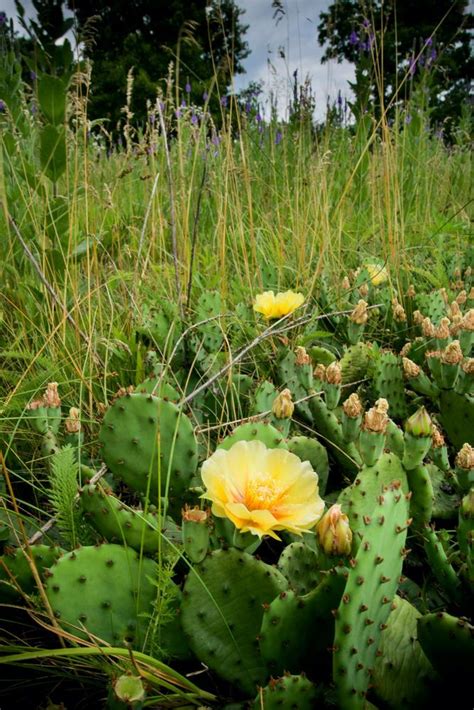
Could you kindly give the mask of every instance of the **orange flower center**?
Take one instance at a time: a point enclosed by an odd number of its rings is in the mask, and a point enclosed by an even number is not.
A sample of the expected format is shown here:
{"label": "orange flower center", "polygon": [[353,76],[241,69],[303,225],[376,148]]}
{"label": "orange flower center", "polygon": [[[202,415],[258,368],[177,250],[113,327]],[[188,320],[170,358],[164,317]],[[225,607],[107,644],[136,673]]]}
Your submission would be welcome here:
{"label": "orange flower center", "polygon": [[275,482],[269,473],[258,473],[248,482],[244,498],[244,503],[249,511],[265,509],[270,509],[276,505],[282,493],[282,487]]}

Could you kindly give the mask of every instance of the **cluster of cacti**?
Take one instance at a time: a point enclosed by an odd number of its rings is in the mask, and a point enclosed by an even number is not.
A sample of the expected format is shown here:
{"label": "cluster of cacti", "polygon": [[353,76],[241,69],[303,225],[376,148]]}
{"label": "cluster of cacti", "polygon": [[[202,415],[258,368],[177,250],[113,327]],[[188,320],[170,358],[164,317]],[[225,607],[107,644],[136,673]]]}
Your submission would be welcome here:
{"label": "cluster of cacti", "polygon": [[[12,548],[10,517],[0,520],[0,599],[5,602],[30,597],[30,603],[46,605],[68,638],[135,648],[204,664],[217,687],[232,688],[254,708],[303,708],[334,703],[343,710],[380,704],[390,708],[413,707],[430,699],[459,667],[468,671],[474,657],[474,640],[469,622],[474,574],[473,326],[472,293],[447,302],[444,294],[405,297],[404,305],[394,301],[387,284],[378,287],[370,267],[359,272],[334,306],[340,312],[323,320],[328,333],[328,348],[311,342],[309,325],[300,340],[271,339],[272,360],[259,376],[229,367],[220,380],[193,396],[192,391],[229,361],[221,298],[203,293],[188,334],[173,309],[164,308],[144,335],[159,353],[150,355],[151,376],[136,387],[122,388],[105,411],[99,430],[100,451],[84,442],[77,411],[71,412],[61,437],[61,407],[55,384],[27,412],[45,457],[54,456],[60,445],[71,441],[89,455],[76,503],[84,521],[80,547],[68,551],[43,545],[22,546],[17,530]],[[299,528],[277,524],[258,535],[258,512],[263,519],[277,510],[267,501],[281,500],[280,468],[270,480],[259,470],[241,469],[237,483],[226,478],[227,459],[244,441],[281,456],[294,473],[296,463],[319,477],[317,490],[329,509],[311,529],[298,536]],[[204,463],[212,452],[222,455],[222,481],[216,483],[223,501],[207,509]],[[390,326],[396,350],[366,342],[373,318]],[[97,480],[100,461],[107,465],[107,482]]]}

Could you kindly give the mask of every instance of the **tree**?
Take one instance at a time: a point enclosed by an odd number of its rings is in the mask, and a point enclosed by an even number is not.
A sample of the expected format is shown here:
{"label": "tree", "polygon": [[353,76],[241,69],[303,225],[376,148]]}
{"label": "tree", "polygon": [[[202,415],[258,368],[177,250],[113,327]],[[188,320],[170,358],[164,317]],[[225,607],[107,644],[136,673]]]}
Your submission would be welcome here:
{"label": "tree", "polygon": [[378,0],[336,0],[321,14],[318,29],[318,42],[326,48],[322,62],[335,58],[339,61],[345,59],[356,65],[356,82],[352,86],[356,94],[355,113],[363,112],[371,103],[380,109],[381,100],[386,106],[399,88],[396,101],[401,101],[408,95],[411,88],[422,83],[433,122],[447,124],[460,116],[469,94],[474,74],[474,59],[470,50],[470,30],[474,27],[473,14],[466,12],[468,0],[395,0],[389,3]]}
{"label": "tree", "polygon": [[79,31],[93,37],[85,43],[84,54],[93,61],[92,84],[89,113],[92,118],[109,118],[112,129],[121,116],[121,108],[124,104],[128,71],[133,67],[134,71],[133,97],[131,108],[136,119],[144,120],[146,116],[146,101],[155,102],[158,86],[164,87],[170,62],[174,62],[174,70],[183,100],[201,102],[203,93],[207,90],[215,74],[220,95],[227,93],[232,74],[243,72],[242,60],[250,53],[243,37],[248,27],[240,22],[243,11],[236,6],[234,0],[98,0],[67,0],[75,15]]}

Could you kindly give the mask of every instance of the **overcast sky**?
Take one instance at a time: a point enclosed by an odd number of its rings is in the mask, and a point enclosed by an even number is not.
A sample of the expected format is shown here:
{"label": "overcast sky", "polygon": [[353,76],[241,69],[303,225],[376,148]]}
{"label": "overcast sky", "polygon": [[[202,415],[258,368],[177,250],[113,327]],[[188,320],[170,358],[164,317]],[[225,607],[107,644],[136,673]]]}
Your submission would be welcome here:
{"label": "overcast sky", "polygon": [[[343,96],[348,94],[347,80],[353,78],[353,69],[350,64],[333,62],[321,65],[322,50],[317,44],[317,25],[320,12],[329,6],[331,0],[284,0],[285,15],[276,25],[270,0],[236,0],[236,4],[246,11],[242,19],[249,27],[246,37],[251,53],[244,63],[246,73],[235,78],[235,87],[237,91],[247,86],[249,82],[263,80],[265,84],[265,96],[271,91],[277,96],[280,116],[284,117],[291,95],[291,84],[293,72],[298,68],[298,76],[302,82],[308,74],[311,79],[316,99],[316,118],[322,118],[325,113],[327,95],[334,101],[340,89]],[[9,17],[16,17],[14,0],[0,0],[0,9],[6,12]],[[22,0],[26,13],[31,12],[32,5],[31,0]],[[279,47],[284,49],[285,60],[279,56]]]}

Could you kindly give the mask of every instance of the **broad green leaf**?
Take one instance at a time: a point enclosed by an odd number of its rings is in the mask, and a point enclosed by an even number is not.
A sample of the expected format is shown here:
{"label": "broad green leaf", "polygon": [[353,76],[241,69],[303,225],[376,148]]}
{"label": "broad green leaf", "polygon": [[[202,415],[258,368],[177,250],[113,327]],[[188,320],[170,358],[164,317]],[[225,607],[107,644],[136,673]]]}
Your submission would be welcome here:
{"label": "broad green leaf", "polygon": [[57,77],[45,75],[41,77],[38,83],[38,98],[40,107],[45,116],[53,125],[58,126],[64,122],[66,105],[66,89],[62,80]]}
{"label": "broad green leaf", "polygon": [[54,182],[56,182],[66,169],[66,149],[65,132],[63,128],[59,129],[51,125],[46,125],[42,130],[40,138],[40,160],[42,169],[48,178]]}

